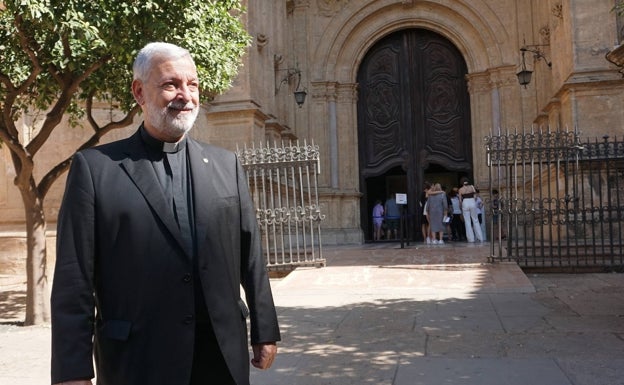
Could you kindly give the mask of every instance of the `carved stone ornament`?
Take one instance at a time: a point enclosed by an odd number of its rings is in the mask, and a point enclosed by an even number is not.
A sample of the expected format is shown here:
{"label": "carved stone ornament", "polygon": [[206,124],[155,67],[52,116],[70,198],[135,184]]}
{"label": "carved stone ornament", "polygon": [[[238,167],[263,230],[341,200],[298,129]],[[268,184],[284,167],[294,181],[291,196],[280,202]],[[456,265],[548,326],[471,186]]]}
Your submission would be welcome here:
{"label": "carved stone ornament", "polygon": [[281,63],[283,63],[284,59],[283,55],[279,54],[274,54],[274,67],[277,68],[278,68]]}
{"label": "carved stone ornament", "polygon": [[544,44],[548,45],[550,42],[550,35],[551,31],[549,26],[542,26],[544,27],[540,28],[539,32],[541,39],[542,44]]}
{"label": "carved stone ornament", "polygon": [[552,15],[559,19],[563,19],[563,7],[561,3],[556,3],[551,9],[551,11]]}
{"label": "carved stone ornament", "polygon": [[262,51],[262,50],[268,43],[268,37],[264,34],[259,33],[256,37],[256,43],[258,51]]}
{"label": "carved stone ornament", "polygon": [[319,9],[321,15],[328,17],[333,16],[344,7],[345,7],[350,0],[317,0],[317,5]]}

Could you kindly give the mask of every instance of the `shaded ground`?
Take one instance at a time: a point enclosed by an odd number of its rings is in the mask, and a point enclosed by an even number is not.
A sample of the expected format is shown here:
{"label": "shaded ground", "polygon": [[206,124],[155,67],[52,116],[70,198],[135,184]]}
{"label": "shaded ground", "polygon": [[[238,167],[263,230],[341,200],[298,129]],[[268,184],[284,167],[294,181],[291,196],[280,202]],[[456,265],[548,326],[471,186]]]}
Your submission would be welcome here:
{"label": "shaded ground", "polygon": [[[257,385],[329,385],[360,384],[389,385],[450,384],[461,385],[623,385],[624,379],[624,274],[524,274],[514,265],[490,265],[486,263],[487,246],[415,246],[402,250],[388,244],[326,249],[327,267],[300,269],[285,277],[271,280],[283,335],[278,358],[270,372],[252,371],[252,384]],[[29,385],[49,382],[49,327],[23,327],[15,325],[23,320],[25,285],[19,280],[0,286],[0,384]]]}

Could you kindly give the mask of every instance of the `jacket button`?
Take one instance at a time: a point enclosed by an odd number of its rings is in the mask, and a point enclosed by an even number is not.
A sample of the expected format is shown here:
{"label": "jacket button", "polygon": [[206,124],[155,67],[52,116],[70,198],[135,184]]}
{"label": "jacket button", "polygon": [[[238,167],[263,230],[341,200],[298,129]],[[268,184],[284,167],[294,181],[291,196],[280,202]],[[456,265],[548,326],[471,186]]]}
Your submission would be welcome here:
{"label": "jacket button", "polygon": [[194,316],[192,315],[187,315],[186,317],[185,315],[184,323],[187,324],[187,325],[192,323],[193,321]]}
{"label": "jacket button", "polygon": [[187,283],[191,281],[192,277],[191,278],[191,274],[185,274],[183,278],[183,281]]}

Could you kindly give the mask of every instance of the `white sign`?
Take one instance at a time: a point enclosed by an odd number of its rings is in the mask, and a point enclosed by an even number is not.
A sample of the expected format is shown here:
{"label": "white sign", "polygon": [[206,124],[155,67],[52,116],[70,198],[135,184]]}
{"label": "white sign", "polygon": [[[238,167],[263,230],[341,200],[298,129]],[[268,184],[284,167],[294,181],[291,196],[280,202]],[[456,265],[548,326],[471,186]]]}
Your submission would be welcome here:
{"label": "white sign", "polygon": [[407,194],[403,193],[397,193],[395,199],[397,204],[402,205],[406,205],[407,203]]}

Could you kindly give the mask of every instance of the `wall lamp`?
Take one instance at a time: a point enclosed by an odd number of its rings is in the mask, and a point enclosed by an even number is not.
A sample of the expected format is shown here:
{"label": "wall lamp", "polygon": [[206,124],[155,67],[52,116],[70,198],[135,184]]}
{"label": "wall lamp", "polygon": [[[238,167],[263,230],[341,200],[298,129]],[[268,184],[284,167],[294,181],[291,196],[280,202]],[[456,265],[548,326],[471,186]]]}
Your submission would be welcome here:
{"label": "wall lamp", "polygon": [[516,74],[520,85],[524,86],[525,89],[530,82],[533,71],[528,70],[526,66],[525,57],[525,53],[528,52],[533,53],[535,61],[540,61],[538,60],[543,59],[550,69],[552,66],[552,62],[548,61],[544,54],[537,45],[526,45],[520,48],[522,56],[522,61],[521,70]]}
{"label": "wall lamp", "polygon": [[277,95],[283,83],[290,83],[291,79],[296,76],[297,78],[297,84],[294,93],[294,97],[297,104],[300,109],[305,101],[306,95],[307,97],[307,92],[305,88],[300,91],[301,75],[301,71],[297,68],[290,68],[286,69],[276,69],[276,81],[278,78],[277,73],[282,71],[286,71],[286,74],[275,87],[275,94]]}

